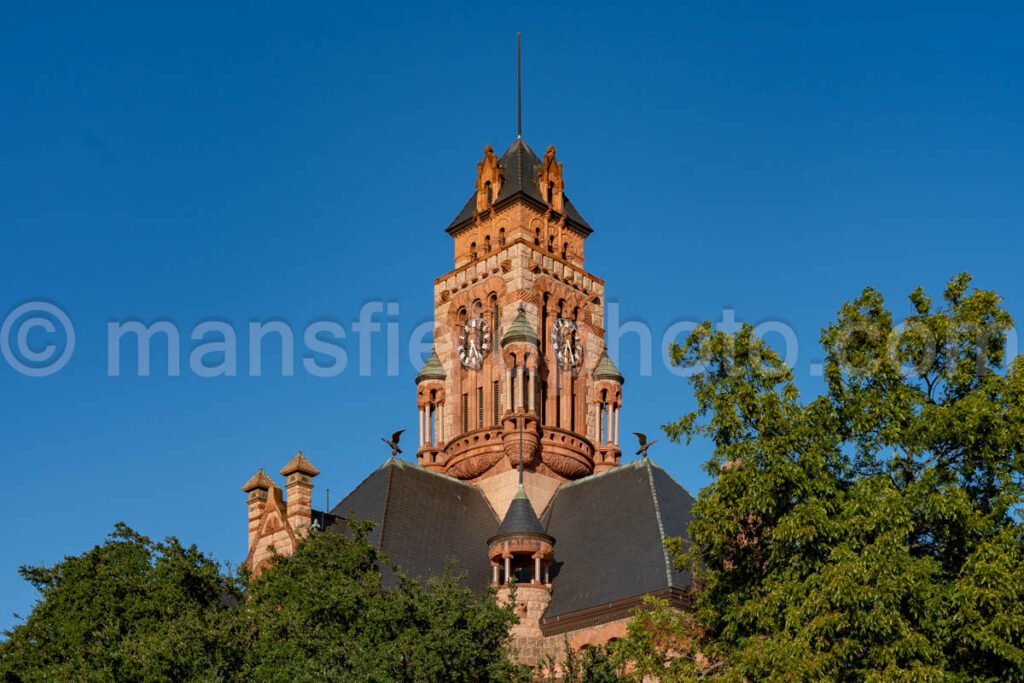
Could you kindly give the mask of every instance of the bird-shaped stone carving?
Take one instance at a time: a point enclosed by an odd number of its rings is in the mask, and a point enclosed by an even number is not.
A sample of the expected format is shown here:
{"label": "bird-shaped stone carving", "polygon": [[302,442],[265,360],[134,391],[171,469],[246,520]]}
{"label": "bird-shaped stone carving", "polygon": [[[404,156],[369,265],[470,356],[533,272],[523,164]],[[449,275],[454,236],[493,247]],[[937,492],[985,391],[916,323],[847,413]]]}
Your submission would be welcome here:
{"label": "bird-shaped stone carving", "polygon": [[399,446],[400,435],[406,430],[404,429],[400,429],[393,434],[390,440],[382,437],[382,441],[392,448],[391,455],[394,456],[403,453]]}
{"label": "bird-shaped stone carving", "polygon": [[640,448],[636,452],[636,454],[646,458],[648,454],[647,453],[648,448],[657,442],[657,440],[655,440],[648,442],[647,437],[644,433],[634,432],[638,439]]}

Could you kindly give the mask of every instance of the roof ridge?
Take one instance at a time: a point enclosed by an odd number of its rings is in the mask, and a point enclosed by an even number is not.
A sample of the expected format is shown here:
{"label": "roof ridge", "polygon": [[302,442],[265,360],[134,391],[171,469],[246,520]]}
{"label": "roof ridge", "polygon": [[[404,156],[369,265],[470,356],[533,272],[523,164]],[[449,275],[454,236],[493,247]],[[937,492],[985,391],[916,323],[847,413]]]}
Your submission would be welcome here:
{"label": "roof ridge", "polygon": [[[660,503],[654,481],[653,474],[653,470],[650,465],[646,465],[648,480],[657,523],[661,549],[665,561],[666,579],[668,586],[673,586],[673,578],[672,573],[673,569],[671,559],[665,544],[666,536],[661,512]],[[643,458],[641,462],[646,461],[648,458]]]}
{"label": "roof ridge", "polygon": [[447,481],[472,490],[479,490],[476,486],[443,473],[434,471],[411,463],[396,457],[395,459],[406,469],[416,472],[442,478]]}
{"label": "roof ridge", "polygon": [[591,474],[581,478],[562,485],[559,487],[558,491],[588,482],[600,477],[603,477],[618,472],[623,471],[628,468],[635,468],[641,465],[643,459],[638,459],[626,463],[605,471],[598,473]]}
{"label": "roof ridge", "polygon": [[[389,504],[394,478],[395,471],[393,467],[386,473],[387,479],[383,501],[380,524],[380,532],[378,536],[378,550],[383,551],[384,547],[384,538],[388,514]],[[389,460],[401,462],[401,460],[392,456]]]}
{"label": "roof ridge", "polygon": [[695,501],[696,497],[684,486],[666,469],[656,462],[650,456],[644,459],[649,461],[650,465],[656,468],[667,476],[669,480],[685,492],[689,497]]}

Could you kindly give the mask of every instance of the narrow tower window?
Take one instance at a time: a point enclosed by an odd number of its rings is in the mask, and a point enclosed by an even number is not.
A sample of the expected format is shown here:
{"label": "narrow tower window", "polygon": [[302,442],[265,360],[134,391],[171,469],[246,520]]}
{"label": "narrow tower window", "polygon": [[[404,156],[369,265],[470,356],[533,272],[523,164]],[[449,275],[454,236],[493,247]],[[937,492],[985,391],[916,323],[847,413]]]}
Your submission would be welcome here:
{"label": "narrow tower window", "polygon": [[468,416],[469,410],[468,397],[468,393],[463,393],[462,398],[462,429],[463,433],[469,432],[469,420]]}
{"label": "narrow tower window", "polygon": [[477,427],[484,427],[484,394],[483,387],[477,387],[477,403],[478,420]]}
{"label": "narrow tower window", "polygon": [[485,238],[484,247],[485,253],[490,253],[491,251],[491,239],[489,235],[488,234]]}
{"label": "narrow tower window", "polygon": [[506,245],[505,228],[503,227],[499,229],[499,233],[498,244],[499,248],[503,248]]}
{"label": "narrow tower window", "polygon": [[492,348],[498,348],[500,334],[499,330],[500,322],[500,310],[496,295],[491,295],[492,317],[491,325],[492,341]]}
{"label": "narrow tower window", "polygon": [[500,392],[500,382],[496,379],[492,384],[493,390],[493,425],[498,427],[499,423]]}
{"label": "narrow tower window", "polygon": [[554,183],[549,181],[547,188],[547,202],[549,205],[552,204],[553,198],[553,191]]}
{"label": "narrow tower window", "polygon": [[493,191],[491,182],[487,181],[485,184],[486,200],[487,205],[490,206],[493,202]]}

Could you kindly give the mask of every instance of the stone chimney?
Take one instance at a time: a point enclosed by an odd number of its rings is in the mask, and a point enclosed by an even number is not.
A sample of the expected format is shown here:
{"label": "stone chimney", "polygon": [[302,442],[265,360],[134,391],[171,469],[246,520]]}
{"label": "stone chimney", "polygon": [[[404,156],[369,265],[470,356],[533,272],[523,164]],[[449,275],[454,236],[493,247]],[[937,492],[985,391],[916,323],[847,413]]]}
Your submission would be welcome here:
{"label": "stone chimney", "polygon": [[285,476],[286,506],[288,524],[298,538],[307,532],[312,522],[311,508],[313,483],[311,479],[321,473],[299,450],[290,462],[281,470],[281,474]]}
{"label": "stone chimney", "polygon": [[274,486],[273,481],[269,478],[261,467],[245,484],[241,490],[248,494],[247,500],[248,512],[248,551],[251,555],[259,534],[263,516],[266,508],[269,490]]}

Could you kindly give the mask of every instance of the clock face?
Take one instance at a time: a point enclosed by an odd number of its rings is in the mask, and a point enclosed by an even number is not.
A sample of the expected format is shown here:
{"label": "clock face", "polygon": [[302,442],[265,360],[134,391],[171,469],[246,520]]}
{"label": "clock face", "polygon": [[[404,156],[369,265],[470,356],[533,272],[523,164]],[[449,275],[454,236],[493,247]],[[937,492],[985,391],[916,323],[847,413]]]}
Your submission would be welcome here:
{"label": "clock face", "polygon": [[478,369],[482,366],[483,361],[489,350],[490,338],[490,327],[482,317],[474,317],[466,321],[460,331],[458,351],[460,361],[465,368]]}
{"label": "clock face", "polygon": [[559,366],[564,369],[572,369],[577,367],[582,359],[583,345],[575,321],[568,319],[560,318],[555,321],[552,331],[552,341]]}

